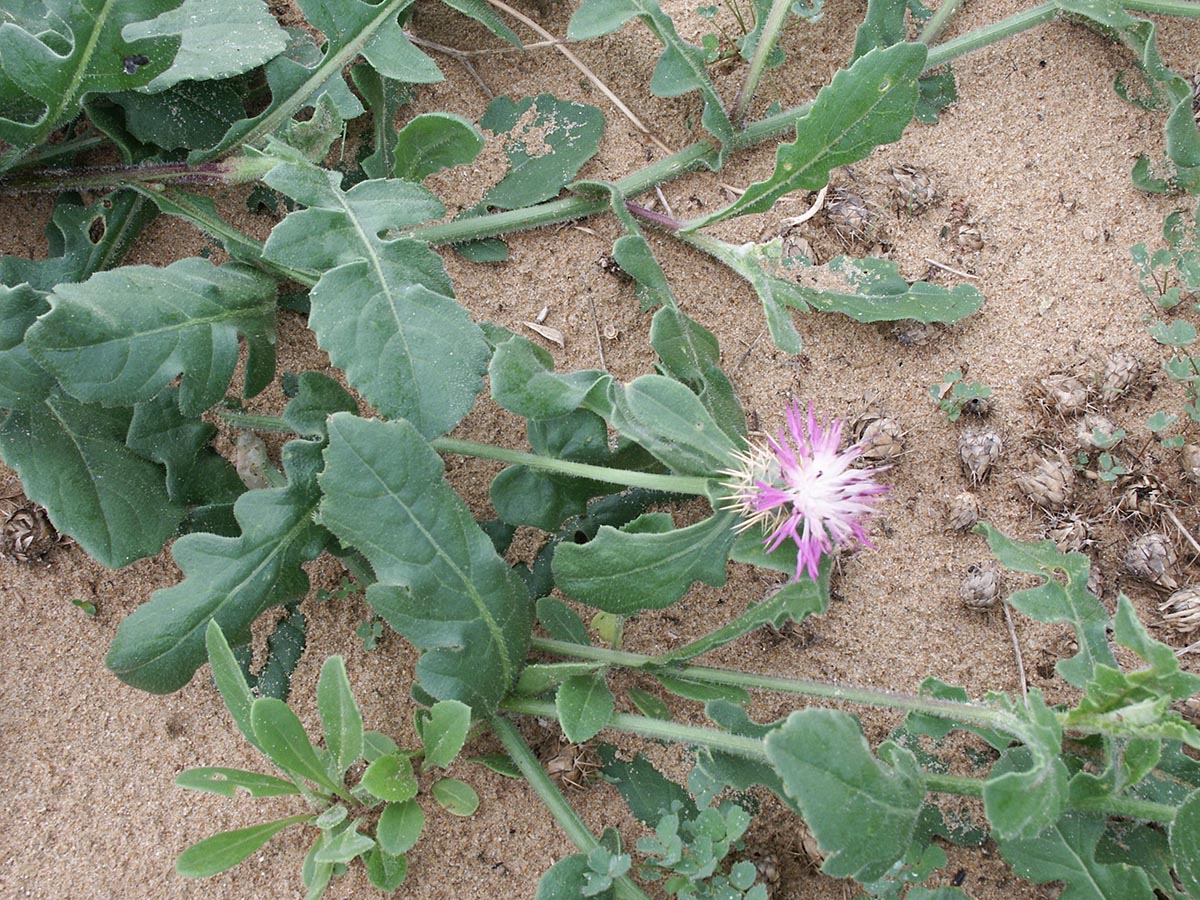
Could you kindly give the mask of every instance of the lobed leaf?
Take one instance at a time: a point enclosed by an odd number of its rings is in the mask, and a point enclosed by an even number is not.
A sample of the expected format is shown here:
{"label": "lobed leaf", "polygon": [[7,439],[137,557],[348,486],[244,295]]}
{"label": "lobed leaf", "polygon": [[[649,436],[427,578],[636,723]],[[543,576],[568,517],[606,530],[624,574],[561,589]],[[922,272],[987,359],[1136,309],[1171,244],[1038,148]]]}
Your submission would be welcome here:
{"label": "lobed leaf", "polygon": [[765,737],[767,756],[827,856],[821,871],[834,878],[853,877],[862,882],[879,878],[907,852],[925,796],[924,777],[911,752],[889,741],[880,745],[878,760],[871,752],[857,719],[847,714],[826,709],[808,709],[792,713],[781,727]]}
{"label": "lobed leaf", "polygon": [[388,623],[424,651],[415,671],[419,687],[432,698],[462,700],[477,717],[490,714],[515,682],[532,630],[532,608],[522,582],[499,556],[462,501],[445,482],[442,462],[410,424],[403,421],[382,424],[338,412],[329,419],[330,442],[320,483],[325,495],[319,519],[344,542],[362,551],[380,581],[368,590],[367,600]]}
{"label": "lobed leaf", "polygon": [[27,409],[42,403],[56,387],[56,379],[38,364],[31,354],[25,339],[28,330],[40,316],[49,310],[50,304],[45,293],[25,283],[12,287],[0,284],[0,408],[10,409],[19,408]]}
{"label": "lobed leaf", "polygon": [[660,773],[647,758],[637,753],[632,760],[627,762],[617,757],[614,748],[604,744],[599,750],[603,764],[602,773],[606,778],[614,783],[633,815],[644,824],[654,828],[665,815],[675,814],[687,819],[695,818],[699,811],[691,795],[680,785]]}
{"label": "lobed leaf", "polygon": [[488,344],[465,310],[455,302],[453,289],[440,257],[419,240],[381,238],[384,230],[417,224],[439,216],[444,211],[439,201],[421,186],[401,181],[365,181],[344,193],[339,186],[341,175],[287,162],[266,175],[267,184],[309,207],[289,215],[275,227],[263,250],[264,257],[283,264],[315,268],[322,273],[311,293],[310,323],[321,346],[375,410],[390,418],[407,418],[426,438],[447,432],[457,424],[475,402],[489,358]]}
{"label": "lobed leaf", "polygon": [[725,583],[727,559],[735,537],[732,527],[733,513],[720,512],[692,526],[674,530],[669,516],[642,516],[621,530],[603,525],[594,539],[585,544],[562,543],[556,549],[552,563],[555,580],[560,589],[570,597],[610,613],[630,616],[643,610],[665,608],[683,596],[695,580],[717,586]]}
{"label": "lobed leaf", "polygon": [[31,353],[72,395],[85,402],[111,406],[130,405],[150,399],[182,373],[179,401],[183,413],[196,416],[223,398],[237,364],[239,334],[246,339],[249,348],[244,395],[251,396],[264,388],[274,375],[275,283],[267,275],[234,262],[218,268],[200,258],[189,258],[160,269],[148,266],[132,266],[95,274],[84,283],[59,285],[49,297],[52,308],[30,329],[27,339]]}
{"label": "lobed leaf", "polygon": [[371,125],[373,137],[371,154],[362,158],[360,163],[363,173],[370,179],[388,178],[393,173],[397,160],[396,152],[397,134],[394,124],[401,108],[413,98],[410,87],[404,83],[382,76],[366,62],[355,64],[350,70],[351,80],[371,113]]}
{"label": "lobed leaf", "polygon": [[734,216],[767,211],[783,196],[797,190],[817,190],[827,185],[832,169],[864,159],[876,146],[898,140],[914,115],[918,95],[917,80],[925,66],[927,50],[923,44],[902,43],[885,49],[874,49],[834,76],[830,84],[821,90],[809,111],[797,121],[796,141],[777,147],[775,171],[768,180],[752,184],[736,202],[688,226],[691,230]]}
{"label": "lobed leaf", "polygon": [[347,864],[358,856],[366,853],[376,846],[374,839],[362,834],[358,830],[361,820],[356,821],[336,834],[321,847],[314,856],[314,861],[318,864]]}
{"label": "lobed leaf", "polygon": [[566,415],[585,405],[590,408],[607,405],[606,394],[612,376],[598,370],[579,370],[561,375],[553,373],[553,360],[549,353],[523,337],[514,336],[496,345],[488,369],[489,380],[493,399],[506,410],[529,419],[552,419]]}
{"label": "lobed leaf", "polygon": [[186,577],[180,584],[159,591],[120,624],[105,663],[124,682],[155,693],[172,692],[186,684],[205,658],[204,631],[215,620],[235,644],[247,640],[251,623],[266,609],[307,592],[309,582],[299,564],[316,557],[325,547],[329,533],[312,522],[320,497],[315,478],[321,461],[319,444],[296,440],[284,445],[283,460],[289,484],[285,487],[248,491],[239,498],[233,510],[243,533],[235,539],[208,534],[187,535],[176,542],[171,553]]}

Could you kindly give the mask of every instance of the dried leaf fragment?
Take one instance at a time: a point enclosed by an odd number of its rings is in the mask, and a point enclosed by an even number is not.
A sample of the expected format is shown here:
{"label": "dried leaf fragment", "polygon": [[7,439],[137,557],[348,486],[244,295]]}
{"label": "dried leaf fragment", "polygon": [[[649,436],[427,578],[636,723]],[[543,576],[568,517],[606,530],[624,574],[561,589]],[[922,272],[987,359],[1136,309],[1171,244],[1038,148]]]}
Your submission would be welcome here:
{"label": "dried leaf fragment", "polygon": [[565,346],[565,342],[564,335],[559,329],[536,322],[526,321],[522,323],[528,328],[538,334],[545,339],[554,343],[561,347]]}

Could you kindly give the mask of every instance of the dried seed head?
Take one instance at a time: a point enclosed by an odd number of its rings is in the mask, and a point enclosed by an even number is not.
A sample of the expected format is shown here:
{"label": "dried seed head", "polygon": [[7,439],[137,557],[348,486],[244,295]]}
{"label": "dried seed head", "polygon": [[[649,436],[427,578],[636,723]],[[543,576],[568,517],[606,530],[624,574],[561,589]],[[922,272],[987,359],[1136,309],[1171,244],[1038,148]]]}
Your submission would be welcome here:
{"label": "dried seed head", "polygon": [[1163,613],[1164,622],[1184,634],[1190,633],[1200,627],[1200,585],[1191,585],[1178,590],[1171,594],[1167,601],[1159,606],[1159,611]]}
{"label": "dried seed head", "polygon": [[909,165],[893,166],[889,171],[900,205],[911,214],[921,213],[936,200],[937,194],[931,178],[925,170]]}
{"label": "dried seed head", "polygon": [[968,566],[966,575],[959,589],[959,598],[963,605],[970,609],[981,611],[990,609],[995,605],[1000,588],[1001,577],[997,566],[989,563]]}
{"label": "dried seed head", "polygon": [[1187,721],[1200,728],[1200,697],[1191,697],[1173,706]]}
{"label": "dried seed head", "polygon": [[1121,512],[1133,516],[1141,516],[1150,519],[1155,513],[1161,492],[1158,482],[1149,476],[1143,475],[1127,485],[1122,491],[1116,504],[1116,508]]}
{"label": "dried seed head", "polygon": [[1177,559],[1175,551],[1166,535],[1158,532],[1149,532],[1134,539],[1127,550],[1122,560],[1121,567],[1128,575],[1173,591],[1179,587],[1171,572],[1175,566]]}
{"label": "dried seed head", "polygon": [[984,246],[984,241],[981,231],[977,225],[969,224],[958,225],[953,234],[953,241],[958,248],[971,252],[979,252]]}
{"label": "dried seed head", "polygon": [[1046,532],[1046,537],[1053,541],[1060,553],[1081,552],[1090,544],[1089,536],[1090,532],[1088,523],[1083,519],[1074,515],[1068,515],[1055,523]]}
{"label": "dried seed head", "polygon": [[1097,414],[1085,414],[1076,424],[1074,435],[1076,442],[1080,447],[1091,450],[1105,450],[1110,449],[1120,442],[1121,438],[1117,433],[1121,430],[1109,419]]}
{"label": "dried seed head", "polygon": [[1111,403],[1127,391],[1141,371],[1141,364],[1137,358],[1120,350],[1110,355],[1105,363],[1099,379],[1101,398],[1104,403]]}
{"label": "dried seed head", "polygon": [[1066,508],[1074,486],[1075,476],[1073,468],[1063,459],[1043,459],[1037,461],[1032,471],[1018,474],[1016,480],[1018,488],[1035,504],[1049,511],[1059,511]]}
{"label": "dried seed head", "polygon": [[965,401],[962,406],[962,411],[971,415],[978,417],[984,417],[990,414],[993,408],[993,401],[991,397],[974,397]]}
{"label": "dried seed head", "polygon": [[868,204],[861,195],[841,188],[834,188],[826,204],[825,210],[826,220],[842,241],[850,242],[866,240],[871,228],[871,211]]}
{"label": "dried seed head", "polygon": [[871,464],[893,464],[899,460],[903,453],[904,433],[900,425],[895,419],[885,416],[862,416],[854,424],[855,442],[861,446],[860,458]]}
{"label": "dried seed head", "polygon": [[1103,574],[1094,560],[1090,564],[1086,586],[1088,591],[1098,598],[1103,597],[1104,583]]}
{"label": "dried seed head", "polygon": [[0,557],[10,557],[19,562],[26,563],[34,562],[45,556],[57,541],[57,535],[43,508],[33,503],[26,503],[11,514],[0,531]]}
{"label": "dried seed head", "polygon": [[1181,450],[1180,461],[1182,472],[1185,478],[1195,484],[1200,484],[1200,446],[1193,444],[1187,444]]}
{"label": "dried seed head", "polygon": [[780,879],[780,864],[776,855],[772,853],[762,853],[753,855],[753,862],[759,876],[765,883],[772,884],[778,883]]}
{"label": "dried seed head", "polygon": [[1082,413],[1086,408],[1088,396],[1088,389],[1081,380],[1070,374],[1058,373],[1039,380],[1038,385],[1048,404],[1053,410],[1063,416],[1076,415]]}
{"label": "dried seed head", "polygon": [[956,495],[950,503],[947,512],[947,524],[950,529],[956,531],[966,531],[973,527],[979,519],[979,506],[975,495],[967,491],[963,491]]}
{"label": "dried seed head", "polygon": [[958,441],[960,457],[965,472],[971,479],[973,484],[978,484],[986,480],[990,473],[992,467],[999,457],[1003,449],[1003,441],[994,430],[986,428],[968,429],[961,433]]}
{"label": "dried seed head", "polygon": [[555,741],[542,756],[543,765],[549,777],[561,788],[568,786],[575,788],[582,788],[594,770],[600,767],[589,756],[585,745],[572,743],[559,744]]}
{"label": "dried seed head", "polygon": [[934,325],[911,319],[905,319],[894,323],[890,329],[890,335],[899,343],[906,346],[914,346],[927,344],[937,336],[938,332]]}

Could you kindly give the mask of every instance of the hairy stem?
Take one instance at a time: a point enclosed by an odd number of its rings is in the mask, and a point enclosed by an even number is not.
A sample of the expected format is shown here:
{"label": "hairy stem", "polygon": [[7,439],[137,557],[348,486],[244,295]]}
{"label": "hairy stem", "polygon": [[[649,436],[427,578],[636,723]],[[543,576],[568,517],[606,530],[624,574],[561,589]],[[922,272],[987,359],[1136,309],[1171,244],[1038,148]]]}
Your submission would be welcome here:
{"label": "hairy stem", "polygon": [[791,0],[774,0],[765,20],[756,45],[743,86],[735,101],[730,118],[736,127],[740,127],[748,111],[772,52],[775,48],[791,4]]}
{"label": "hairy stem", "polygon": [[[547,774],[514,725],[505,717],[497,715],[490,720],[490,725],[501,741],[508,755],[551,813],[558,825],[581,852],[587,853],[599,846],[599,842]],[[627,900],[649,900],[646,894],[626,875],[613,881],[616,895]]]}
{"label": "hairy stem", "polygon": [[943,0],[921,32],[917,40],[928,45],[934,42],[949,20],[961,5],[964,0]]}
{"label": "hairy stem", "polygon": [[703,496],[708,496],[708,478],[648,473],[585,464],[474,442],[444,437],[432,440],[430,444],[436,450],[532,467],[545,471],[585,478],[611,484]]}

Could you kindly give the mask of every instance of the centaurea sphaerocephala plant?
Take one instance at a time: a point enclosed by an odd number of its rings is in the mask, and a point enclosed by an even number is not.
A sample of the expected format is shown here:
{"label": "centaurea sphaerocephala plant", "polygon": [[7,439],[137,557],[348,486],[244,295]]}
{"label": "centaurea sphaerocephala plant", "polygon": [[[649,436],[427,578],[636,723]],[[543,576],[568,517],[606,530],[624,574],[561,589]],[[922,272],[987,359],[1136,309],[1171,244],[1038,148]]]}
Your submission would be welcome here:
{"label": "centaurea sphaerocephala plant", "polygon": [[812,403],[805,414],[796,402],[787,407],[788,430],[780,430],[776,439],[766,435],[765,443],[751,443],[747,450],[736,453],[741,467],[724,472],[732,478],[724,484],[732,490],[727,506],[741,511],[744,517],[737,529],[745,530],[761,522],[769,533],[764,544],[771,553],[789,538],[799,547],[795,581],[804,573],[816,580],[821,556],[854,541],[871,546],[863,523],[877,512],[875,504],[888,487],[874,480],[882,468],[855,468],[852,464],[862,451],[861,443],[840,451],[842,421],[834,418],[818,423]]}

